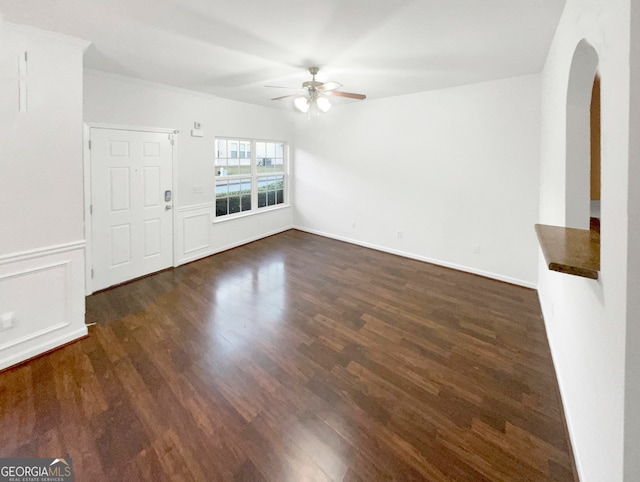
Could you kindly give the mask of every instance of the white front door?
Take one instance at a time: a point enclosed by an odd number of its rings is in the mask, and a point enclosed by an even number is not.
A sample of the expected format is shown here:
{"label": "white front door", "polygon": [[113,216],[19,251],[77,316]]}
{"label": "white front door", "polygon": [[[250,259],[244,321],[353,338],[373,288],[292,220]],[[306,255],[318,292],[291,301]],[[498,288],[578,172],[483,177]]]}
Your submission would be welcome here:
{"label": "white front door", "polygon": [[91,128],[91,144],[92,266],[93,272],[92,289],[95,291],[173,266],[173,228],[172,217],[173,193],[172,178],[173,146],[168,133],[162,133],[96,128]]}

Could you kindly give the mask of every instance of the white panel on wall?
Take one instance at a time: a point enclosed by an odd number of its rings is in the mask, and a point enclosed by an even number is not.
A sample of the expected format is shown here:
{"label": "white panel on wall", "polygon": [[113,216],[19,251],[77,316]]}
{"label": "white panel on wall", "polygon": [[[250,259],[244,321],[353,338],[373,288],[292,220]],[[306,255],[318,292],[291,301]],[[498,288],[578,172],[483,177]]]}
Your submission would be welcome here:
{"label": "white panel on wall", "polygon": [[110,190],[110,207],[112,212],[121,211],[130,209],[130,172],[128,168],[122,167],[109,169],[110,182],[109,186]]}
{"label": "white panel on wall", "polygon": [[[20,271],[8,273],[0,276],[0,307],[7,307],[14,316],[13,328],[2,332],[0,338],[0,351],[17,343],[24,342],[53,327],[61,327],[69,323],[69,304],[68,300],[69,286],[69,261],[63,261],[49,265],[30,267]],[[38,303],[33,303],[32,293],[39,293]],[[46,310],[41,309],[46,306]]]}
{"label": "white panel on wall", "polygon": [[208,248],[210,244],[209,234],[210,230],[210,213],[208,212],[189,215],[184,217],[183,222],[184,253],[187,254]]}
{"label": "white panel on wall", "polygon": [[145,257],[155,256],[159,254],[161,250],[161,219],[151,219],[144,222],[144,233],[145,241],[144,239]]}
{"label": "white panel on wall", "polygon": [[115,266],[130,262],[131,262],[131,226],[128,224],[124,224],[111,227],[111,266]]}
{"label": "white panel on wall", "polygon": [[0,370],[8,367],[87,334],[87,329],[84,323],[84,242],[75,242],[7,256],[0,256],[0,315],[12,314],[13,326],[0,332]]}

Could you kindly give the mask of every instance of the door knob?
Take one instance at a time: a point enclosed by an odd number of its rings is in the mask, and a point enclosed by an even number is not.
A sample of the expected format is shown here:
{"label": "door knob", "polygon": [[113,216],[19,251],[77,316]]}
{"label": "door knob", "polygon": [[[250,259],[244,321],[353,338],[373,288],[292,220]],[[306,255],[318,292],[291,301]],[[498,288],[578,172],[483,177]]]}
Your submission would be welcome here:
{"label": "door knob", "polygon": [[165,207],[165,211],[171,210],[172,208],[172,206],[170,205],[166,205]]}

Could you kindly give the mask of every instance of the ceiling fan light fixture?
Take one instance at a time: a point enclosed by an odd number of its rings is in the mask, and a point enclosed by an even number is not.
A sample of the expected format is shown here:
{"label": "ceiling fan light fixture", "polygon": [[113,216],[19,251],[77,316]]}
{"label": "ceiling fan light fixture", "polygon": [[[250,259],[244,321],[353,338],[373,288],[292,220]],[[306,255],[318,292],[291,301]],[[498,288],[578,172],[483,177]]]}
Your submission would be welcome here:
{"label": "ceiling fan light fixture", "polygon": [[[305,93],[295,93],[276,97],[270,100],[280,100],[286,98],[294,98],[294,107],[302,113],[306,113],[309,118],[328,112],[331,108],[331,103],[328,96],[334,96],[362,100],[366,99],[366,95],[340,91],[338,89],[343,85],[334,81],[323,82],[317,81],[315,75],[319,72],[319,67],[310,67],[309,72],[312,76],[312,80],[303,82],[300,90]],[[267,86],[270,87],[281,87],[279,86]]]}
{"label": "ceiling fan light fixture", "polygon": [[330,110],[331,106],[331,103],[328,98],[324,97],[319,97],[316,101],[318,108],[321,112],[325,113]]}
{"label": "ceiling fan light fixture", "polygon": [[300,111],[306,114],[309,110],[310,104],[308,97],[301,96],[294,99],[294,106]]}

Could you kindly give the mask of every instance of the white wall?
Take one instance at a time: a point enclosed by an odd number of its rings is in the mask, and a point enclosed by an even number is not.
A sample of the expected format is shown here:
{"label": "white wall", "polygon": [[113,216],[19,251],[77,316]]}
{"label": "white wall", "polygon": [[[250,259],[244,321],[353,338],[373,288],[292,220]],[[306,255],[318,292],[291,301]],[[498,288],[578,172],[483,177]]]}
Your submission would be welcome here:
{"label": "white wall", "polygon": [[628,235],[627,312],[625,394],[625,436],[624,473],[627,481],[640,481],[640,461],[638,455],[640,451],[640,298],[640,228],[640,137],[640,77],[640,4],[636,2],[631,4],[631,49],[630,58],[631,76],[630,80],[629,171],[628,186],[629,230]]}
{"label": "white wall", "polygon": [[[215,211],[214,200],[214,142],[216,136],[223,136],[292,141],[291,113],[218,98],[213,96],[89,70],[85,74],[84,121],[89,123],[168,128],[180,130],[177,141],[177,178],[174,182],[176,213],[174,261],[176,265],[227,249],[290,228],[293,222],[293,212],[291,208],[278,209],[250,216],[213,223]],[[190,137],[194,122],[200,122],[205,137]]]}
{"label": "white wall", "polygon": [[[82,54],[88,43],[57,34],[5,23],[0,32],[0,76],[2,83],[0,94],[0,214],[0,316],[12,313],[14,317],[14,328],[0,332],[0,370],[87,334],[84,323],[84,259],[82,165]],[[22,78],[27,87],[27,112],[19,112],[18,101],[19,81],[18,58],[27,51],[27,68]]]}
{"label": "white wall", "polygon": [[[528,286],[535,286],[537,279],[537,245],[534,228],[538,213],[539,111],[540,103],[539,76],[533,75],[341,106],[337,106],[325,116],[308,120],[303,116],[297,122],[295,161],[296,226],[302,229]],[[398,230],[402,230],[402,239],[395,237]]]}
{"label": "white wall", "polygon": [[[548,271],[540,255],[539,293],[580,477],[585,482],[636,480],[629,470],[623,474],[626,323],[639,321],[627,319],[627,282],[637,287],[637,278],[627,280],[627,246],[629,155],[629,0],[568,0],[542,75],[542,121],[540,223],[561,225],[565,222],[566,120],[567,93],[571,63],[577,45],[584,38],[598,53],[601,82],[602,161],[601,180],[601,278],[596,281]],[[637,470],[639,449],[636,436],[635,446],[625,448],[634,459],[626,461]],[[626,407],[628,412],[639,413],[637,407]],[[626,373],[638,373],[637,368]]]}

